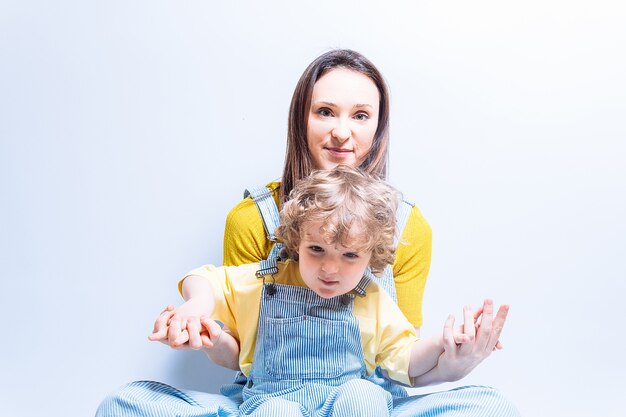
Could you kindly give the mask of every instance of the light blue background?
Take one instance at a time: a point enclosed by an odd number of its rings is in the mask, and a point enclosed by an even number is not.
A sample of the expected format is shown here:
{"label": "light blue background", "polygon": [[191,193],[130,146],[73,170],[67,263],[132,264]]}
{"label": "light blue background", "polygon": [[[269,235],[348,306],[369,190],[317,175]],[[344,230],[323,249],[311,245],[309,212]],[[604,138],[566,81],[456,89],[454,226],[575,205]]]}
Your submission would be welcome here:
{"label": "light blue background", "polygon": [[224,218],[245,189],[281,175],[289,100],[298,77],[310,60],[334,46],[358,49],[379,66],[391,87],[392,115],[391,181],[418,204],[434,229],[433,265],[426,289],[424,335],[438,333],[448,312],[459,316],[465,302],[477,306],[486,295],[513,306],[502,339],[505,347],[459,384],[478,383],[500,387],[527,416],[621,416],[624,359],[623,312],[626,272],[626,102],[626,8],[621,1],[520,1],[318,2],[111,1],[0,1],[0,243],[2,324],[0,398],[2,416],[90,416],[106,393],[133,379],[155,379],[181,387],[213,391],[232,374],[210,365],[199,352],[178,352],[146,340],[155,317],[168,302],[179,303],[176,280],[190,269],[204,263],[220,263]]}

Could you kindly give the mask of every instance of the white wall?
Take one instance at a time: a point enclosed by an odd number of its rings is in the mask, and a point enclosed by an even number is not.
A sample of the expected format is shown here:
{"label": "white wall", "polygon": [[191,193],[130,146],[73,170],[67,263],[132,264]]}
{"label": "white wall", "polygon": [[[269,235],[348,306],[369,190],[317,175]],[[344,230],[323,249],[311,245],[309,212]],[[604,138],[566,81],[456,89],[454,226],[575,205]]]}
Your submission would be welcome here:
{"label": "white wall", "polygon": [[176,352],[146,340],[156,314],[169,302],[179,302],[175,284],[182,273],[205,262],[220,263],[224,217],[244,188],[279,176],[283,158],[288,105],[297,77],[313,58],[332,47],[355,48],[375,62],[386,76],[392,92],[392,181],[418,204],[434,229],[433,265],[426,291],[424,334],[438,332],[448,312],[460,315],[463,303],[478,305],[485,296],[513,305],[502,340],[506,346],[461,383],[480,383],[500,387],[527,416],[617,416],[624,369],[621,306],[625,290],[626,208],[626,80],[626,8],[621,1],[526,1],[314,2],[108,1],[1,1],[0,8],[0,302],[4,312],[0,362],[0,400],[3,416],[91,416],[102,398],[120,384],[137,379],[155,379],[181,387],[213,391],[231,375],[210,365],[199,352]]}

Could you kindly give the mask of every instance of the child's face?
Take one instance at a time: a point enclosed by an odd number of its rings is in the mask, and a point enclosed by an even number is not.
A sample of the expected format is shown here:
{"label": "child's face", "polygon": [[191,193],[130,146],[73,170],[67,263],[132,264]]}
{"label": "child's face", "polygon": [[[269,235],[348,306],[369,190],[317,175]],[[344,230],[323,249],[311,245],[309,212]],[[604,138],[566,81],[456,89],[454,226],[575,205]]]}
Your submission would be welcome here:
{"label": "child's face", "polygon": [[[306,285],[321,297],[329,298],[345,294],[353,290],[361,279],[371,259],[371,251],[365,253],[356,251],[349,246],[343,246],[339,244],[326,244],[320,233],[321,222],[311,222],[303,224],[303,234],[298,251],[300,273]],[[350,235],[355,231],[351,230]]]}

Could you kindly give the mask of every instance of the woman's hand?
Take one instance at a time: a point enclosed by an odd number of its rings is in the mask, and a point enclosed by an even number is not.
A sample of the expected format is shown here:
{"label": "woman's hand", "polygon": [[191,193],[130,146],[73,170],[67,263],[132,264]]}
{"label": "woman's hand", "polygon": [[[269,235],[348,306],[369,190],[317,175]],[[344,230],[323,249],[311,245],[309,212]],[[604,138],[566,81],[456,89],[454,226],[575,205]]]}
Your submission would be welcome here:
{"label": "woman's hand", "polygon": [[[464,309],[464,324],[454,329],[454,316],[449,316],[444,326],[443,335],[444,353],[440,356],[437,367],[440,375],[447,381],[455,381],[466,376],[495,350],[502,348],[499,338],[507,317],[509,305],[501,305],[494,319],[493,300],[486,299],[482,307],[475,312],[468,305]],[[464,334],[466,338],[461,338],[458,334]],[[462,343],[457,343],[462,340]]]}
{"label": "woman's hand", "polygon": [[225,332],[219,324],[215,321],[209,318],[205,317],[200,317],[200,323],[204,331],[201,332],[201,337],[202,345],[206,350],[211,349],[220,342],[222,336]]}
{"label": "woman's hand", "polygon": [[203,337],[211,344],[211,336],[208,330],[201,323],[200,318],[208,314],[206,300],[191,298],[179,307],[175,308],[171,305],[168,305],[155,321],[153,332],[147,337],[151,341],[159,341],[166,344],[175,349],[185,348],[200,349],[204,346]]}

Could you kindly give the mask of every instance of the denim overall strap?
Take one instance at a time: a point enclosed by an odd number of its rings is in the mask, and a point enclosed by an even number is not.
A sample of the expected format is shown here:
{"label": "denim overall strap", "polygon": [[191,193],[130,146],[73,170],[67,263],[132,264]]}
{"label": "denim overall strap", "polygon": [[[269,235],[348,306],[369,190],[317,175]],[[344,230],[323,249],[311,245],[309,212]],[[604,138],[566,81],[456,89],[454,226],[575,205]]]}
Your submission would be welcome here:
{"label": "denim overall strap", "polygon": [[[375,277],[369,268],[366,271],[366,276],[375,282],[386,291],[391,298],[397,303],[397,296],[392,266],[391,265],[387,265],[380,277]],[[402,234],[405,226],[407,222],[414,204],[408,202],[403,199],[398,206],[396,213],[396,235],[395,242],[397,246]]]}
{"label": "denim overall strap", "polygon": [[244,191],[244,198],[250,196],[255,203],[261,217],[268,240],[274,242],[274,244],[268,256],[267,260],[273,260],[277,258],[280,250],[283,246],[282,243],[276,242],[276,237],[274,233],[280,222],[279,211],[272,194],[272,190],[266,187],[261,187]]}

